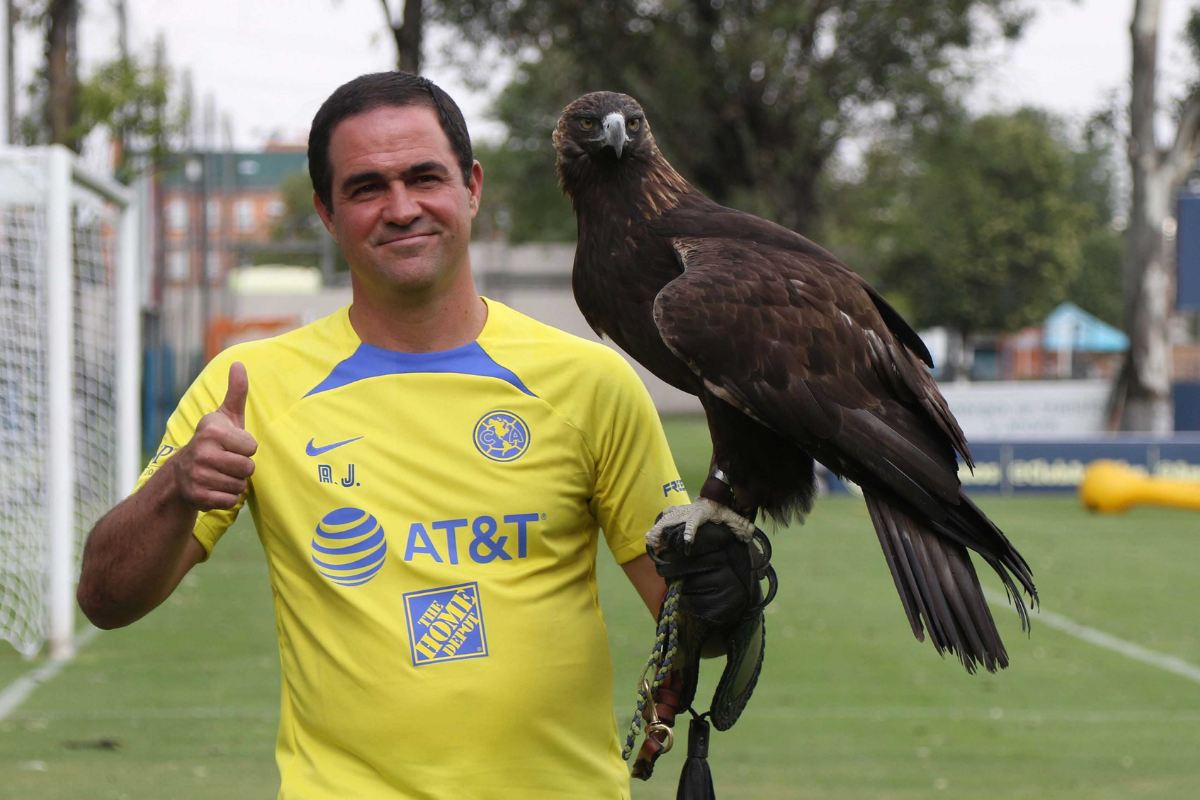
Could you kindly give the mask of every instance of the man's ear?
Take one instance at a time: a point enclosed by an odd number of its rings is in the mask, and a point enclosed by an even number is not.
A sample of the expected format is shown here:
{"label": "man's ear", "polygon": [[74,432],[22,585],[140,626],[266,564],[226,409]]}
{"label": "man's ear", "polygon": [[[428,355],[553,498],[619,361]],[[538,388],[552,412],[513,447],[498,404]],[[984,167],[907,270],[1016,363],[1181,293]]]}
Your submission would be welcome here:
{"label": "man's ear", "polygon": [[474,161],[472,166],[470,182],[467,187],[469,195],[469,202],[472,220],[476,215],[480,206],[483,182],[483,172],[481,164],[477,161]]}
{"label": "man's ear", "polygon": [[336,242],[337,236],[334,229],[331,212],[326,209],[317,192],[313,191],[313,201],[314,207],[324,226]]}

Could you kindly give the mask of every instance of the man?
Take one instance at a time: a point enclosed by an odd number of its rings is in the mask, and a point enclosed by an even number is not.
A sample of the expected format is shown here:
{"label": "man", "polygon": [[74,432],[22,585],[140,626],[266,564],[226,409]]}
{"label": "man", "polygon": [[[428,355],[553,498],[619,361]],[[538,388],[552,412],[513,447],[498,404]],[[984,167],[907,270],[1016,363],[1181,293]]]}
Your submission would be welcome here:
{"label": "man", "polygon": [[657,612],[665,587],[644,551],[643,535],[665,505],[686,501],[654,408],[631,368],[612,350],[549,328],[475,293],[467,246],[484,179],[456,104],[432,82],[400,72],[362,76],[336,90],[314,118],[308,149],[316,210],[352,265],[353,305],[325,319],[273,339],[236,346],[216,357],[183,398],[138,489],[97,524],[86,545],[78,600],[93,623],[108,628],[130,624],[162,602],[194,565],[207,558],[244,503],[250,508],[269,563],[284,682],[278,748],[282,798],[628,798],[612,707],[611,666],[594,583],[598,529],[651,611]]}

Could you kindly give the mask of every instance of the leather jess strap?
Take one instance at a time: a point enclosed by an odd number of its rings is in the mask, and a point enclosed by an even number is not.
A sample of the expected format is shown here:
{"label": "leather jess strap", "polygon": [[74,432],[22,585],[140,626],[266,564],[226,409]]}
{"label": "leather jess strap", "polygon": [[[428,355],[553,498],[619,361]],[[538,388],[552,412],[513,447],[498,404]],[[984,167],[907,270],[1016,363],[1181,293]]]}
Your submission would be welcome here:
{"label": "leather jess strap", "polygon": [[[682,673],[678,670],[671,670],[666,675],[660,685],[651,692],[652,708],[648,706],[642,716],[648,723],[656,720],[667,728],[673,729],[676,717],[680,710],[682,683]],[[672,738],[670,731],[651,726],[642,744],[632,769],[632,777],[643,780],[649,779],[653,772],[655,762],[658,757],[670,749]]]}

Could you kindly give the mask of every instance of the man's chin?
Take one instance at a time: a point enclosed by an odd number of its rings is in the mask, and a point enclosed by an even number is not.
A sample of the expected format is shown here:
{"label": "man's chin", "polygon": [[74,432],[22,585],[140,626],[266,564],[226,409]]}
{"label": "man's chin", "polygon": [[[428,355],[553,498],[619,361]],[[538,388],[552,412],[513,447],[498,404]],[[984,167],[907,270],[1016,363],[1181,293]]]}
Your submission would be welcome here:
{"label": "man's chin", "polygon": [[375,278],[386,288],[407,293],[418,293],[432,289],[445,279],[445,275],[438,265],[421,260],[414,262],[383,264],[377,268]]}

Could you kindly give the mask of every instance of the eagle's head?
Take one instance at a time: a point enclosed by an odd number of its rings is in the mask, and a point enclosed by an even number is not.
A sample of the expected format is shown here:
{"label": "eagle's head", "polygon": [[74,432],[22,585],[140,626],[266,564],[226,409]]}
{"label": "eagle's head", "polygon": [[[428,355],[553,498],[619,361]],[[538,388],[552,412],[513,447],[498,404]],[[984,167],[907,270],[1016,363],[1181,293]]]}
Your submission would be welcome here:
{"label": "eagle's head", "polygon": [[657,152],[643,109],[635,99],[627,95],[611,92],[594,92],[585,95],[572,102],[563,111],[553,136],[560,176],[567,187],[567,174],[587,165],[603,168],[611,168],[632,160],[645,160]]}
{"label": "eagle's head", "polygon": [[553,137],[560,161],[586,157],[599,162],[615,162],[633,155],[647,142],[653,142],[641,105],[631,96],[612,92],[593,92],[578,98],[564,109]]}
{"label": "eagle's head", "polygon": [[616,195],[607,195],[610,200],[621,196],[635,215],[650,217],[678,204],[680,196],[693,190],[660,153],[640,103],[628,95],[611,92],[593,92],[577,99],[563,110],[553,137],[557,155],[557,167],[562,190],[570,196],[579,213],[582,195],[615,191]]}

